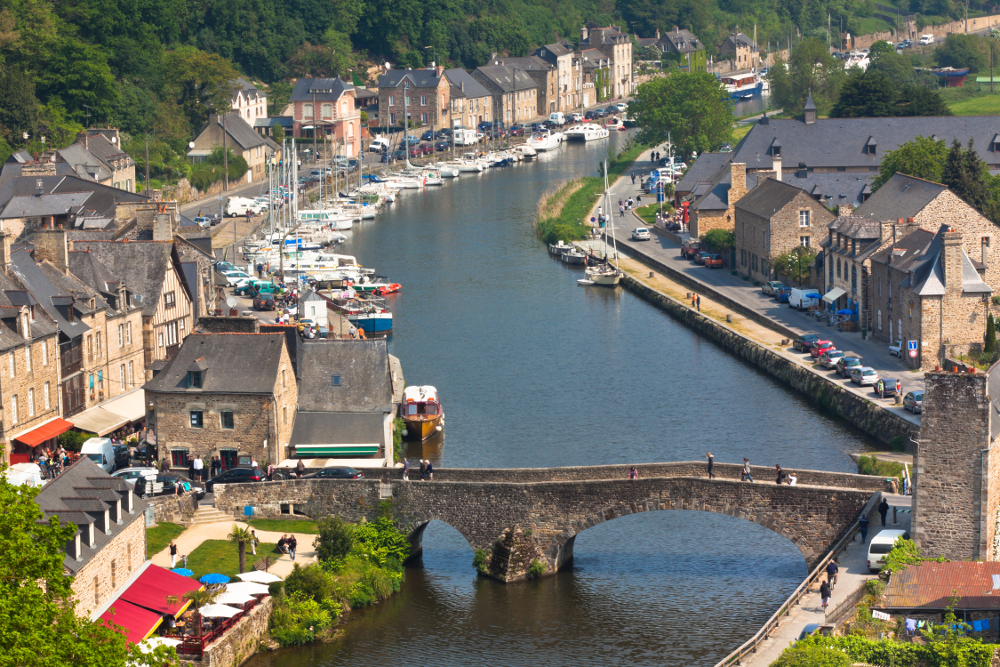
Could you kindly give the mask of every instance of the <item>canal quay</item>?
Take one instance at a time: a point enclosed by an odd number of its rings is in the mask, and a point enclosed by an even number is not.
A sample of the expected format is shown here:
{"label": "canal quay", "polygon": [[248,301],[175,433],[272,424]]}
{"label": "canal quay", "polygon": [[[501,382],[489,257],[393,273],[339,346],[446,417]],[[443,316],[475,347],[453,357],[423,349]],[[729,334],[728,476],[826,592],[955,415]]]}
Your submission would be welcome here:
{"label": "canal quay", "polygon": [[[623,289],[602,290],[577,286],[583,270],[554,261],[533,230],[538,198],[570,178],[596,174],[608,142],[565,145],[531,163],[460,178],[439,188],[405,192],[387,212],[352,229],[343,250],[404,286],[391,297],[395,321],[390,351],[402,359],[408,383],[436,385],[447,413],[447,432],[426,442],[407,444],[410,462],[429,457],[437,467],[510,468],[700,460],[711,450],[718,462],[736,463],[746,456],[756,465],[847,472],[857,470],[849,454],[871,448],[874,442],[854,428],[825,414],[798,394]],[[453,527],[433,521],[423,535],[423,558],[408,570],[402,591],[385,602],[349,615],[339,640],[255,656],[251,667],[278,667],[405,664],[460,665],[713,665],[754,634],[808,574],[802,554],[790,541],[754,523],[706,512],[661,511],[638,513],[596,526],[577,536],[572,566],[552,577],[509,585],[475,577],[472,548]],[[609,143],[617,147],[632,133],[615,133]]]}

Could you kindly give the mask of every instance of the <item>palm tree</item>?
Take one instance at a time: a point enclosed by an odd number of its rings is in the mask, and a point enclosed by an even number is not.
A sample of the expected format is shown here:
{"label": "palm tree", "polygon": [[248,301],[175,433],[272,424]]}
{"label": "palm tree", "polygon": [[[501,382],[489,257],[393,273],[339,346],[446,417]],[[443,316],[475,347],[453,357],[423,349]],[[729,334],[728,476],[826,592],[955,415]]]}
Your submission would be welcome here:
{"label": "palm tree", "polygon": [[246,545],[254,538],[249,528],[241,528],[238,524],[234,524],[227,540],[234,542],[238,545],[239,555],[239,566],[241,574],[246,572]]}

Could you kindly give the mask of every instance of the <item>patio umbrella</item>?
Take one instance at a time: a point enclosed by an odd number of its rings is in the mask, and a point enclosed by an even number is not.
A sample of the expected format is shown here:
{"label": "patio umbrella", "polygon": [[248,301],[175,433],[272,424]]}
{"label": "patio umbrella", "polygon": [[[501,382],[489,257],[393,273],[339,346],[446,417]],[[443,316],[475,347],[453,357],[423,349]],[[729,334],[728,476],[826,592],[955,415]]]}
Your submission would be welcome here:
{"label": "patio umbrella", "polygon": [[263,571],[254,571],[237,575],[235,576],[244,582],[251,582],[263,584],[268,584],[282,580],[280,577]]}
{"label": "patio umbrella", "polygon": [[267,594],[269,591],[268,586],[251,582],[235,582],[226,585],[226,592],[233,592],[254,595]]}
{"label": "patio umbrella", "polygon": [[837,312],[838,315],[850,315],[854,313],[855,312],[849,309],[843,309],[838,311]]}
{"label": "patio umbrella", "polygon": [[237,592],[232,592],[226,591],[215,597],[215,602],[222,604],[227,604],[240,605],[254,600],[253,595]]}
{"label": "patio umbrella", "polygon": [[220,574],[215,573],[203,575],[199,580],[202,584],[225,584],[230,581],[230,577]]}
{"label": "patio umbrella", "polygon": [[193,575],[193,571],[189,569],[183,568],[176,568],[171,570],[171,572],[187,577],[191,577]]}
{"label": "patio umbrella", "polygon": [[238,609],[221,604],[211,604],[198,609],[198,613],[205,618],[230,618],[238,614],[242,611]]}

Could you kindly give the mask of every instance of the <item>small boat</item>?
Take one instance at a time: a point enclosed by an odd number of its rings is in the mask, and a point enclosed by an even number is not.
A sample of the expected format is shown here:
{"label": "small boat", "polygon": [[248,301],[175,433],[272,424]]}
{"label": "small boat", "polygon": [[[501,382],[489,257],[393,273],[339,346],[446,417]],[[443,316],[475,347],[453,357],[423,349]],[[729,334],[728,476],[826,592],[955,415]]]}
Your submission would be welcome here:
{"label": "small boat", "polygon": [[553,132],[549,130],[544,130],[533,133],[526,144],[537,151],[545,151],[552,150],[558,147],[562,140],[564,135],[559,132]]}
{"label": "small boat", "polygon": [[530,146],[526,144],[520,144],[513,149],[515,153],[522,157],[525,160],[529,160],[534,159],[537,155],[537,151]]}
{"label": "small boat", "polygon": [[566,141],[592,141],[607,138],[610,136],[609,130],[594,123],[586,123],[570,128],[565,133]]}
{"label": "small boat", "polygon": [[441,177],[446,178],[455,178],[459,177],[460,171],[457,164],[449,162],[438,162],[432,166],[439,171]]}
{"label": "small boat", "polygon": [[966,79],[969,72],[969,68],[940,67],[930,71],[937,76],[945,80],[947,87],[963,87]]}
{"label": "small boat", "polygon": [[554,244],[548,244],[548,250],[551,255],[559,256],[574,249],[574,245],[568,244],[561,240]]}
{"label": "small boat", "polygon": [[401,290],[401,284],[397,283],[390,283],[390,284],[380,287],[376,289],[376,294],[382,296],[387,294],[396,293]]}
{"label": "small boat", "polygon": [[618,118],[613,116],[607,122],[604,127],[608,131],[623,131],[626,129],[624,124],[622,120]]}
{"label": "small boat", "polygon": [[[735,74],[722,78],[721,81],[729,94],[731,99],[735,100],[760,96],[763,87],[759,77],[755,72]],[[845,68],[848,68],[845,63]]]}
{"label": "small boat", "polygon": [[[608,260],[607,231],[604,236],[604,255],[603,260],[596,261],[586,267],[585,272],[587,277],[594,285],[612,287],[617,287],[624,274],[618,266],[618,256],[615,233],[615,225],[611,225],[610,229],[613,243],[615,264],[613,266]],[[605,188],[604,197],[605,210],[610,210],[611,203],[608,188],[607,165],[605,160],[604,171],[604,184]],[[590,259],[597,259],[591,255]]]}
{"label": "small boat", "polygon": [[465,172],[480,173],[484,170],[484,166],[478,161],[471,159],[465,159],[458,162],[458,170],[461,172]]}
{"label": "small boat", "polygon": [[594,281],[587,279],[578,279],[576,284],[583,286],[591,286],[595,285]]}
{"label": "small boat", "polygon": [[584,253],[575,248],[572,250],[564,252],[560,255],[560,259],[567,264],[578,265],[585,264],[587,257]]}
{"label": "small boat", "polygon": [[403,398],[400,410],[404,425],[403,436],[420,440],[425,440],[436,433],[442,431],[444,426],[444,413],[435,386],[409,386],[404,389]]}

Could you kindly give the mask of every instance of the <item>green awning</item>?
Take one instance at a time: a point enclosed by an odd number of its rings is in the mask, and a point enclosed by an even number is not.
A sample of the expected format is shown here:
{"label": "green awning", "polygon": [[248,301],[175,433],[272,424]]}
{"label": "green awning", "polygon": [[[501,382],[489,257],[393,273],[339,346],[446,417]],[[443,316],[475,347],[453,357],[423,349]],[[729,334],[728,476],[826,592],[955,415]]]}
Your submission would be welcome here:
{"label": "green awning", "polygon": [[296,455],[323,456],[371,455],[379,453],[379,445],[375,444],[364,444],[360,445],[296,445]]}

